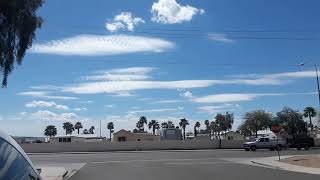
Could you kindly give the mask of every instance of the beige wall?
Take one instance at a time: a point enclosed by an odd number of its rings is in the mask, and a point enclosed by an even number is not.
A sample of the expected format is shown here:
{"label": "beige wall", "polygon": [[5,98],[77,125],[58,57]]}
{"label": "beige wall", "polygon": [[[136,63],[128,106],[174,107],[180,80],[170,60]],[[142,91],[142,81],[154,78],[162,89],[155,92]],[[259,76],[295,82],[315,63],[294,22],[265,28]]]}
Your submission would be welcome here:
{"label": "beige wall", "polygon": [[160,140],[160,136],[159,135],[155,135],[144,133],[133,133],[125,131],[120,131],[116,133],[114,133],[112,142],[117,142],[119,137],[126,137],[126,141],[138,141],[138,138],[141,141],[158,141]]}

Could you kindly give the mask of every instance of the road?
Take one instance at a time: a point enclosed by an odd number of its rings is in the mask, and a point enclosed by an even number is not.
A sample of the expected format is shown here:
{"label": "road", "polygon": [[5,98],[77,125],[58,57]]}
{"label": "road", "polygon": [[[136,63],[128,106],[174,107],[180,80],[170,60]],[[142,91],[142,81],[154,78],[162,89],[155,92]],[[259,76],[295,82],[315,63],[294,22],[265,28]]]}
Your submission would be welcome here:
{"label": "road", "polygon": [[[95,153],[37,154],[28,155],[35,164],[83,164],[79,170],[72,176],[71,180],[82,180],[86,179],[95,180],[105,179],[112,180],[123,180],[128,179],[132,180],[151,179],[155,180],[172,179],[194,180],[195,179],[236,179],[259,179],[263,180],[272,179],[288,179],[292,180],[305,178],[303,180],[320,178],[315,175],[285,171],[256,166],[240,163],[243,159],[253,158],[273,156],[277,155],[276,151],[259,150],[255,152],[247,152],[240,150],[189,150],[187,151],[154,151],[132,152],[115,152]],[[280,153],[284,155],[313,154],[320,154],[320,149],[313,149],[308,151],[286,150]]]}

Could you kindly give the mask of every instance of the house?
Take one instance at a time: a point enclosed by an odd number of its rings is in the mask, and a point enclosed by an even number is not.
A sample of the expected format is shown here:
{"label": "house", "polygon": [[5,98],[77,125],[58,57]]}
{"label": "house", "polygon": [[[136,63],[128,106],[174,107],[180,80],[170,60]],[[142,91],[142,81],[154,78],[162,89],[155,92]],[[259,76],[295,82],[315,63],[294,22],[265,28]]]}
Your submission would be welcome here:
{"label": "house", "polygon": [[77,143],[96,142],[101,142],[105,139],[94,134],[82,134],[80,135],[68,135],[58,136],[50,138],[50,143]]}
{"label": "house", "polygon": [[49,138],[45,137],[27,137],[13,136],[12,138],[18,143],[22,144],[23,143],[41,143],[48,142]]}
{"label": "house", "polygon": [[165,128],[160,131],[161,140],[182,140],[182,130],[177,128]]}
{"label": "house", "polygon": [[237,132],[231,131],[227,132],[225,135],[225,139],[228,140],[244,140],[244,136],[241,134]]}
{"label": "house", "polygon": [[122,129],[121,130],[113,134],[113,138],[112,141],[115,142],[133,141],[158,141],[160,140],[160,136],[159,135],[155,135],[148,133],[135,133]]}

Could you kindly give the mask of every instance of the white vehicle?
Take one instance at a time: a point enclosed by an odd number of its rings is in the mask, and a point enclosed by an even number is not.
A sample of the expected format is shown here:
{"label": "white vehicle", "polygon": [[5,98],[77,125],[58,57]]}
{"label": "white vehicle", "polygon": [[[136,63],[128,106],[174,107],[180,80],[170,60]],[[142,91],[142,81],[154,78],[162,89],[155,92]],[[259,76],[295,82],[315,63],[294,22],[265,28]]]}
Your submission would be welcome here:
{"label": "white vehicle", "polygon": [[243,148],[247,151],[252,150],[250,151],[255,151],[257,149],[265,149],[276,150],[274,149],[281,150],[283,148],[287,147],[287,144],[285,140],[281,139],[273,139],[266,137],[260,137],[262,138],[258,138],[251,142],[247,142],[243,144]]}
{"label": "white vehicle", "polygon": [[0,179],[3,180],[41,180],[41,178],[38,172],[34,167],[31,161],[27,156],[21,147],[17,144],[15,140],[0,130]]}

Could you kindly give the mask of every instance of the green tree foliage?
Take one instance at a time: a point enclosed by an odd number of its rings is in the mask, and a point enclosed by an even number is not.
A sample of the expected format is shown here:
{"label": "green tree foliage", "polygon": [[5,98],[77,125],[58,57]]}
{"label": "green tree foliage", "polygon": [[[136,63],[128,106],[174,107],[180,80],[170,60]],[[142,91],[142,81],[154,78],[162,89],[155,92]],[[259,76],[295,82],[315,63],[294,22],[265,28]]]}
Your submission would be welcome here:
{"label": "green tree foliage", "polygon": [[316,116],[317,114],[316,110],[312,107],[306,107],[304,110],[303,116],[306,118],[309,118],[309,126],[311,129],[311,131],[313,131],[313,127],[312,118]]}
{"label": "green tree foliage", "polygon": [[199,129],[201,125],[200,122],[196,122],[194,126],[194,136],[196,137],[198,133],[198,127]]}
{"label": "green tree foliage", "polygon": [[210,132],[211,134],[210,125],[210,121],[209,120],[205,120],[204,123],[205,124],[207,133]]}
{"label": "green tree foliage", "polygon": [[37,16],[36,11],[43,5],[43,0],[1,0],[0,3],[0,72],[3,74],[2,87],[6,87],[8,75],[11,73],[14,68],[15,63],[20,65],[27,49],[32,46],[32,42],[35,38],[35,33],[36,29],[41,27],[42,21],[41,17]]}
{"label": "green tree foliage", "polygon": [[306,134],[307,132],[307,123],[304,121],[303,120],[302,114],[297,111],[287,107],[284,107],[283,110],[277,113],[277,118],[276,116],[277,121],[281,123],[281,125],[285,130],[287,133],[293,137],[295,137],[300,134]]}
{"label": "green tree foliage", "polygon": [[144,124],[147,124],[147,120],[145,116],[141,116],[139,120],[136,124],[136,128],[137,127],[139,132],[142,133],[146,132],[144,130]]}
{"label": "green tree foliage", "polygon": [[183,130],[183,138],[185,141],[186,134],[185,130],[187,125],[189,125],[189,123],[187,119],[183,118],[184,119],[180,119],[179,125]]}
{"label": "green tree foliage", "polygon": [[63,129],[65,129],[66,133],[66,135],[70,134],[71,135],[74,130],[74,128],[73,124],[69,122],[65,122],[64,124],[63,122]]}
{"label": "green tree foliage", "polygon": [[232,129],[232,126],[234,122],[234,115],[232,113],[226,112],[226,114],[222,114],[218,113],[215,118],[215,122],[217,127],[218,136],[220,140],[220,133],[223,131],[224,132],[228,131]]}
{"label": "green tree foliage", "polygon": [[75,126],[74,124],[74,129],[77,129],[77,133],[79,134],[81,128],[83,128],[83,127],[81,122],[76,122]]}
{"label": "green tree foliage", "polygon": [[151,129],[152,128],[153,135],[155,135],[155,130],[160,128],[159,122],[158,122],[155,120],[151,120],[148,125],[148,128]]}
{"label": "green tree foliage", "polygon": [[57,130],[55,126],[53,125],[49,125],[45,128],[44,135],[46,136],[53,137],[57,135]]}
{"label": "green tree foliage", "polygon": [[111,141],[112,132],[113,134],[114,131],[114,123],[113,122],[109,122],[107,125],[107,129],[109,130],[109,137]]}
{"label": "green tree foliage", "polygon": [[175,126],[172,121],[167,121],[169,122],[162,122],[161,124],[161,128],[175,128]]}
{"label": "green tree foliage", "polygon": [[258,131],[266,129],[271,127],[272,121],[272,114],[263,110],[256,110],[249,112],[245,113],[244,118],[245,121],[242,124],[239,128],[240,132],[245,135],[250,135],[255,134],[256,138],[258,135]]}
{"label": "green tree foliage", "polygon": [[93,126],[92,125],[89,129],[89,134],[94,134],[95,127]]}

